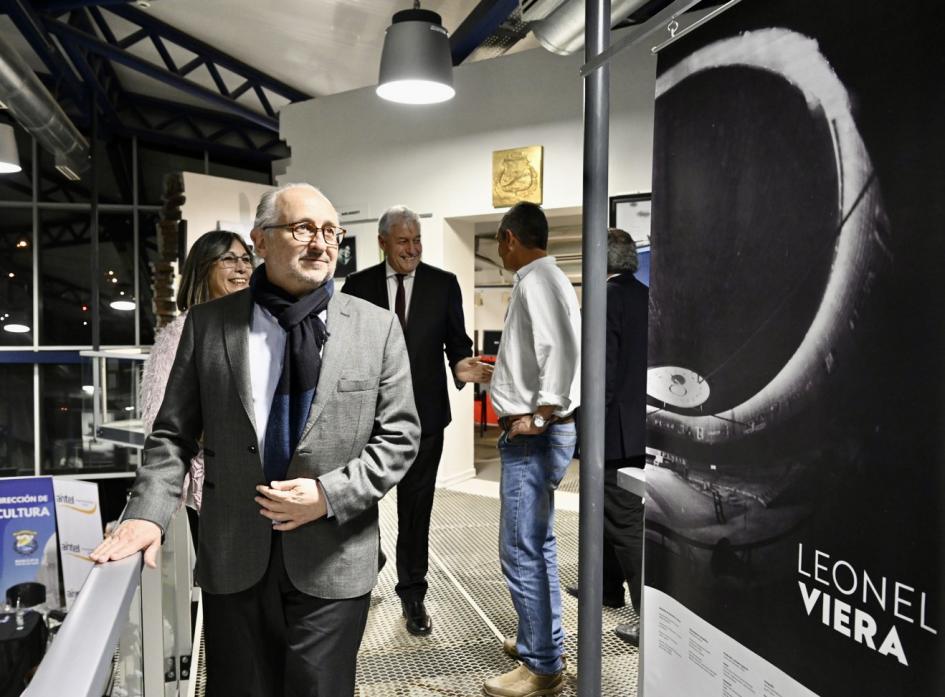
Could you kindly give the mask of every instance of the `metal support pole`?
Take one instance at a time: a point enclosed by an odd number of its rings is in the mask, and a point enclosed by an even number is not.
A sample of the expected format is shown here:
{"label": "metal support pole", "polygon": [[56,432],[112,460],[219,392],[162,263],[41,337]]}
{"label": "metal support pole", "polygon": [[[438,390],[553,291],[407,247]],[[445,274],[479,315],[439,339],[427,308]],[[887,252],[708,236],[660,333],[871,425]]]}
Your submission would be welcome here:
{"label": "metal support pole", "polygon": [[[578,693],[581,697],[591,697],[601,694],[602,584],[604,449],[606,330],[606,253],[608,218],[609,80],[609,65],[604,63],[586,76],[584,90],[584,152],[582,274],[583,301],[580,502],[579,554]],[[609,46],[611,0],[586,0],[585,61],[591,60]]]}

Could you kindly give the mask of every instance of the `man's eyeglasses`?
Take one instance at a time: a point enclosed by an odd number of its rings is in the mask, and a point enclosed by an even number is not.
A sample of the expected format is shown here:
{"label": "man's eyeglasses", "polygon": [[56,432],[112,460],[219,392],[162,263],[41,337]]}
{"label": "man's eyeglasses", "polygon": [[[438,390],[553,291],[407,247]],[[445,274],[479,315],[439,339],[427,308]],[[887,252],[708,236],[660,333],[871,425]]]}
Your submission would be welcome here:
{"label": "man's eyeglasses", "polygon": [[321,233],[323,239],[325,244],[331,246],[336,246],[340,244],[347,232],[345,228],[330,225],[326,225],[319,227],[312,223],[308,222],[296,222],[285,224],[263,226],[262,230],[277,229],[288,229],[292,235],[297,241],[309,244]]}
{"label": "man's eyeglasses", "polygon": [[232,253],[225,253],[217,258],[217,260],[223,268],[230,269],[236,268],[240,262],[241,263],[246,266],[252,268],[253,264],[253,258],[248,255],[244,255],[238,256]]}

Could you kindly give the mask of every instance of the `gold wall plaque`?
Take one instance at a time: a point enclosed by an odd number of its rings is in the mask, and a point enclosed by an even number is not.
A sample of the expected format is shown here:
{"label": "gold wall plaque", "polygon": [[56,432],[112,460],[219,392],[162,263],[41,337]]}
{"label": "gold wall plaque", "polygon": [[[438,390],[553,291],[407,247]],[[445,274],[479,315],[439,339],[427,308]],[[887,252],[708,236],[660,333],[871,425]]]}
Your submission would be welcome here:
{"label": "gold wall plaque", "polygon": [[538,204],[542,203],[543,146],[531,146],[522,148],[494,151],[492,163],[492,190],[493,206],[497,208],[510,206],[521,201],[526,201]]}

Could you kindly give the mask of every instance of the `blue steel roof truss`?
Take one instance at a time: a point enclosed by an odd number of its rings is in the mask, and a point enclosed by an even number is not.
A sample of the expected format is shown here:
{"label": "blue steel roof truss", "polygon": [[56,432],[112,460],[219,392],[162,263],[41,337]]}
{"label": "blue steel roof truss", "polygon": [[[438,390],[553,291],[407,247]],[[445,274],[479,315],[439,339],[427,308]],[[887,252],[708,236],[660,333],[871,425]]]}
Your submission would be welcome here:
{"label": "blue steel roof truss", "polygon": [[[127,4],[124,0],[49,0],[45,2],[21,0],[0,0],[0,13],[8,15],[49,72],[41,77],[65,110],[84,128],[89,128],[92,104],[101,116],[99,127],[107,133],[138,136],[141,140],[172,147],[201,150],[230,157],[267,161],[287,156],[288,150],[278,137],[278,119],[266,91],[294,103],[310,96]],[[213,105],[214,109],[193,107],[126,91],[113,66],[117,63]],[[110,13],[139,27],[119,40],[106,19]],[[162,66],[135,55],[129,49],[142,42],[151,42],[161,60]],[[200,66],[206,66],[214,87],[204,86],[187,77]],[[183,65],[177,65],[170,47],[177,47],[197,57]],[[243,80],[231,91],[224,82],[221,68]],[[240,97],[252,93],[255,104],[247,105]]]}
{"label": "blue steel roof truss", "polygon": [[[154,143],[264,161],[285,157],[289,151],[278,139],[278,117],[266,92],[295,103],[312,97],[129,4],[129,0],[0,0],[0,14],[8,14],[49,72],[41,76],[65,110],[86,130],[90,126],[92,104],[101,117],[98,121],[103,132],[132,135]],[[457,66],[517,9],[519,0],[482,0],[451,37],[453,61]],[[123,86],[113,65],[119,64],[212,105],[214,110],[192,107],[129,92]],[[107,20],[110,14],[138,27],[119,40]],[[159,65],[128,50],[143,42],[151,42],[161,61]],[[187,76],[204,65],[214,86],[202,85]],[[195,54],[195,58],[180,66],[173,58],[171,46]],[[221,69],[243,80],[234,89],[227,88]],[[240,99],[246,94],[254,95],[254,109]]]}

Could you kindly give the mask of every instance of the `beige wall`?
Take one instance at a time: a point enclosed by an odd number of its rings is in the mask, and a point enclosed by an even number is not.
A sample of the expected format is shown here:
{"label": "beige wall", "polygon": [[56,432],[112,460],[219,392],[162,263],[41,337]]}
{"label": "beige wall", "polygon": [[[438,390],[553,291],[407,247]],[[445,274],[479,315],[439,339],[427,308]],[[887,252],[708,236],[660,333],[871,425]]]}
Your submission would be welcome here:
{"label": "beige wall", "polygon": [[184,172],[184,182],[185,202],[182,208],[182,218],[187,221],[187,231],[186,250],[190,248],[194,240],[206,232],[218,229],[225,229],[246,234],[251,230],[256,207],[262,194],[273,187],[201,174]]}

